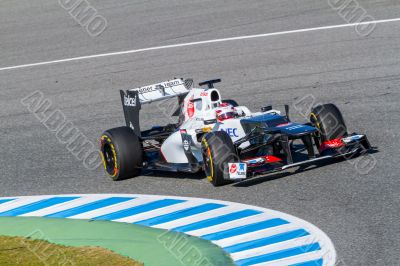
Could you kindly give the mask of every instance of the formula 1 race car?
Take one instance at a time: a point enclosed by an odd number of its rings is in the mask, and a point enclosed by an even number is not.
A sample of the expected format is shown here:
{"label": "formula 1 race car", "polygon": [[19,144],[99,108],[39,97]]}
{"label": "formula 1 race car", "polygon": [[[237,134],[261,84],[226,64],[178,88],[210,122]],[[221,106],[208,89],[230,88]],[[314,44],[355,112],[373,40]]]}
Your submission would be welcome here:
{"label": "formula 1 race car", "polygon": [[[372,148],[365,134],[348,134],[342,115],[334,104],[323,104],[312,108],[308,123],[303,124],[292,122],[289,117],[289,107],[285,104],[285,115],[269,106],[262,107],[260,112],[251,112],[247,107],[238,105],[236,101],[222,99],[220,93],[214,86],[220,79],[199,83],[200,88],[193,88],[193,79],[175,79],[169,81],[120,92],[126,122],[126,126],[110,129],[104,132],[101,138],[101,152],[106,172],[116,181],[139,175],[143,169],[194,173],[203,170],[209,181],[215,186],[250,178],[256,175],[280,171],[293,167],[312,165],[319,161],[337,158],[351,158]],[[156,126],[144,131],[140,129],[139,116],[141,105],[177,97],[177,108],[173,115],[178,117],[177,122],[163,126]]]}

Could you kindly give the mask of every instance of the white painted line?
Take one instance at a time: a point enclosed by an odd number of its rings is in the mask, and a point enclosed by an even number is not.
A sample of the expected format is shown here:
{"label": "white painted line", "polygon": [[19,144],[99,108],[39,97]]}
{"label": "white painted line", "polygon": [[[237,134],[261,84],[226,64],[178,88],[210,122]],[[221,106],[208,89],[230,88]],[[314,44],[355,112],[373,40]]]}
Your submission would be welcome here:
{"label": "white painted line", "polygon": [[236,220],[235,220],[221,224],[219,224],[212,226],[196,230],[190,232],[191,235],[197,236],[201,236],[214,233],[223,231],[228,229],[229,228],[235,228],[241,226],[255,223],[271,219],[276,217],[269,214],[263,213],[255,215],[254,215]]}
{"label": "white painted line", "polygon": [[52,196],[39,196],[37,197],[18,197],[17,199],[4,203],[0,205],[0,212],[4,212],[7,211],[26,205],[46,199],[54,197]]}
{"label": "white painted line", "polygon": [[74,219],[90,219],[101,216],[116,212],[130,208],[146,204],[155,200],[151,199],[145,198],[136,198],[131,200],[117,204],[90,211],[80,214],[69,217],[69,218]]}
{"label": "white painted line", "polygon": [[300,255],[294,256],[287,258],[276,260],[269,262],[251,265],[254,266],[275,266],[290,265],[302,263],[320,259],[324,254],[320,249],[319,251],[309,252]]}
{"label": "white painted line", "polygon": [[123,218],[115,220],[113,221],[118,222],[133,223],[161,216],[162,215],[169,214],[174,212],[179,211],[192,207],[197,206],[202,204],[194,201],[187,201],[185,202],[184,202],[161,208],[160,208],[142,213],[137,214]]}
{"label": "white painted line", "polygon": [[82,197],[77,199],[63,203],[50,206],[50,207],[40,209],[36,211],[30,212],[20,215],[21,216],[25,216],[30,217],[34,216],[37,217],[41,217],[58,212],[71,209],[75,207],[77,207],[90,203],[94,202],[100,199],[96,198],[90,198]]}
{"label": "white painted line", "polygon": [[272,236],[291,231],[299,229],[301,229],[298,225],[294,225],[289,223],[290,224],[286,224],[279,226],[252,232],[237,236],[215,241],[211,241],[215,244],[224,248],[227,247],[241,243],[252,241]]}
{"label": "white painted line", "polygon": [[[227,207],[223,207],[216,209],[212,210],[201,213],[187,217],[178,219],[173,221],[153,226],[156,228],[158,228],[170,230],[174,228],[188,225],[194,223],[224,215],[237,211],[237,208],[230,206],[225,206]],[[186,233],[191,235],[190,231],[186,232]]]}
{"label": "white painted line", "polygon": [[378,24],[385,23],[396,22],[400,21],[400,18],[395,18],[391,19],[388,19],[369,21],[358,23],[353,23],[316,27],[285,31],[252,35],[248,35],[233,37],[200,41],[161,46],[151,47],[139,49],[122,51],[91,55],[48,61],[19,65],[4,67],[0,68],[0,72],[1,71],[26,68],[61,63],[76,61],[80,61],[90,59],[114,56],[130,54],[139,53],[150,51],[167,49],[199,45],[233,41],[250,39],[268,37],[274,36],[291,34],[334,29],[350,27],[373,24]]}
{"label": "white painted line", "polygon": [[293,248],[300,247],[300,245],[303,246],[312,244],[316,242],[313,236],[303,236],[305,237],[301,237],[294,239],[269,245],[251,249],[243,251],[231,253],[231,256],[235,261],[248,258],[255,257],[280,251]]}

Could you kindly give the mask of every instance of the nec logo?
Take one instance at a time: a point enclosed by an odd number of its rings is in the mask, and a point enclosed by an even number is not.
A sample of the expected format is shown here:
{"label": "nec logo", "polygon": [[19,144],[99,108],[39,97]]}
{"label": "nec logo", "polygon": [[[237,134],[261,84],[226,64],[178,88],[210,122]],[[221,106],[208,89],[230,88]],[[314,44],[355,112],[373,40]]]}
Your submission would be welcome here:
{"label": "nec logo", "polygon": [[237,132],[237,128],[229,128],[223,129],[222,127],[221,131],[225,131],[230,137],[239,137]]}
{"label": "nec logo", "polygon": [[136,105],[136,97],[131,98],[130,96],[129,98],[129,94],[128,96],[124,96],[124,105],[126,106],[135,107]]}

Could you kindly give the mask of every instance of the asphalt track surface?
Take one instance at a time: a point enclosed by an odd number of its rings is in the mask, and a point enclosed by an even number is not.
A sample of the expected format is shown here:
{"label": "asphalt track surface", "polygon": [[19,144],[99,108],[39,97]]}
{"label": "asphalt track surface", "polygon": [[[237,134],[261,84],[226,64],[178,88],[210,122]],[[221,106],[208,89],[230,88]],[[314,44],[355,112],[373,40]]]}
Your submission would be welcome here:
{"label": "asphalt track surface", "polygon": [[[0,117],[1,149],[0,156],[1,196],[76,193],[136,193],[204,197],[245,203],[283,211],[304,219],[316,225],[330,236],[338,252],[339,261],[345,265],[398,265],[400,244],[399,216],[400,196],[399,167],[399,145],[400,22],[378,24],[372,34],[363,38],[351,27],[169,49],[19,69],[0,71]],[[214,188],[201,175],[173,174],[149,174],[121,182],[113,182],[105,176],[102,169],[88,170],[21,104],[21,98],[39,89],[53,104],[52,109],[58,108],[95,144],[103,130],[124,124],[118,90],[166,80],[175,77],[191,77],[198,81],[218,77],[224,81],[219,87],[225,98],[233,98],[255,110],[267,104],[281,105],[287,103],[292,105],[305,95],[312,94],[320,102],[333,102],[340,107],[350,130],[368,134],[371,142],[379,151],[373,154],[377,164],[368,174],[361,174],[352,163],[342,162],[297,173],[262,177],[240,184]],[[5,67],[80,56],[181,43],[341,24],[347,23],[324,1],[294,1],[290,0],[252,1],[89,1],[108,22],[108,28],[98,37],[90,37],[56,1],[42,0],[4,1],[0,2],[0,68]],[[400,4],[396,1],[360,1],[360,5],[376,20],[400,17]],[[159,108],[147,108],[143,127],[167,121]],[[300,122],[304,120],[293,108],[292,117]]]}

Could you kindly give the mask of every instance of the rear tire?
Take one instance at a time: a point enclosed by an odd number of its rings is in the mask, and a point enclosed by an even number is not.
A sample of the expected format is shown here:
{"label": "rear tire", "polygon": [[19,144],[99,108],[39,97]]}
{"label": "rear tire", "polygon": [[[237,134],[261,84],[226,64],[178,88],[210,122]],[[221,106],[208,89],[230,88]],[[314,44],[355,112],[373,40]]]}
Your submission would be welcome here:
{"label": "rear tire", "polygon": [[328,103],[330,104],[325,104],[314,107],[311,112],[310,117],[310,121],[319,131],[318,136],[321,142],[323,142],[335,139],[342,137],[347,136],[347,128],[344,121],[343,117],[339,109],[334,104]]}
{"label": "rear tire", "polygon": [[111,177],[114,181],[122,180],[130,177],[134,177],[139,175],[141,171],[141,167],[143,166],[143,154],[142,145],[139,138],[130,127],[118,127],[105,131],[101,137],[100,141],[101,143],[101,153],[105,170]]}
{"label": "rear tire", "polygon": [[206,134],[202,140],[202,152],[203,156],[204,168],[207,178],[214,186],[220,186],[226,184],[231,182],[224,179],[224,171],[226,176],[228,174],[228,170],[227,163],[232,162],[237,162],[237,157],[236,152],[232,141],[230,137],[226,132],[222,131],[218,131],[212,132]]}

